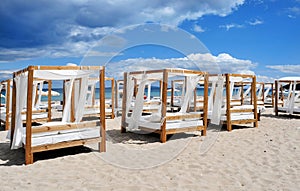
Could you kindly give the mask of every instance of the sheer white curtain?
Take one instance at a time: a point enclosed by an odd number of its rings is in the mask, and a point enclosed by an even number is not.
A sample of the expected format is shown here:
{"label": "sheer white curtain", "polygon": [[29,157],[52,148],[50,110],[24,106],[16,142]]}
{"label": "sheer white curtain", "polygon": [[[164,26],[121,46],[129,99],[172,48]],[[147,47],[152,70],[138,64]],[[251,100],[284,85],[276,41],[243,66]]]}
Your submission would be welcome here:
{"label": "sheer white curtain", "polygon": [[145,87],[147,83],[147,75],[145,74],[143,74],[142,79],[139,85],[138,90],[136,97],[135,104],[133,110],[132,115],[129,122],[128,127],[129,130],[133,130],[138,128],[138,123],[139,119],[142,115],[143,108],[144,102],[144,97]]}
{"label": "sheer white curtain", "polygon": [[[294,108],[295,99],[296,89],[296,81],[294,81],[293,84],[293,86],[290,98],[288,105],[288,110],[289,114],[293,114]],[[292,85],[291,83],[290,87]]]}
{"label": "sheer white curtain", "polygon": [[22,138],[23,130],[22,115],[21,113],[26,104],[27,96],[27,84],[28,74],[26,73],[22,73],[14,78],[16,85],[16,109],[15,128],[13,138],[13,143],[12,141],[11,149],[17,149],[21,147],[22,147]]}
{"label": "sheer white curtain", "polygon": [[190,104],[193,94],[193,92],[196,87],[202,76],[189,76],[185,79],[187,80],[186,87],[186,91],[183,102],[181,106],[181,108],[179,112],[183,113],[187,112],[188,105]]}
{"label": "sheer white curtain", "polygon": [[213,106],[212,111],[211,123],[214,124],[219,125],[220,123],[222,112],[223,95],[224,85],[224,81],[225,81],[223,76],[219,75],[216,84],[215,93],[215,97]]}
{"label": "sheer white curtain", "polygon": [[126,86],[127,90],[126,95],[126,113],[125,113],[126,115],[124,116],[127,116],[129,112],[131,105],[133,97],[134,89],[134,81],[133,76],[129,75],[127,77],[127,82]]}
{"label": "sheer white curtain", "polygon": [[85,77],[81,78],[81,83],[79,87],[78,97],[75,106],[75,122],[80,122],[83,116],[85,107],[85,102],[87,94],[88,84],[88,77]]}
{"label": "sheer white curtain", "polygon": [[74,79],[69,80],[71,81],[66,81],[64,85],[65,89],[65,103],[62,116],[62,122],[68,122],[70,121],[71,107],[71,99],[73,87]]}

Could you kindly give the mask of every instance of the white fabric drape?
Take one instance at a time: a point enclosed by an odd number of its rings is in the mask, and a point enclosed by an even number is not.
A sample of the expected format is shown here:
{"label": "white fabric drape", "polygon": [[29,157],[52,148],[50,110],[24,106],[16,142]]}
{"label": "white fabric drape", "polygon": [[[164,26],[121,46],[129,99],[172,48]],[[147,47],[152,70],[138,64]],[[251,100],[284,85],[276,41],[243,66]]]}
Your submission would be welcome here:
{"label": "white fabric drape", "polygon": [[126,101],[126,113],[125,113],[126,115],[124,116],[127,116],[129,112],[133,97],[134,89],[134,81],[132,76],[130,75],[128,75],[127,78],[127,83],[126,88],[127,86]]}
{"label": "white fabric drape", "polygon": [[201,78],[201,76],[189,76],[185,79],[187,80],[186,91],[183,102],[181,108],[179,112],[183,113],[187,112],[188,105],[190,104],[193,94],[193,92]]}
{"label": "white fabric drape", "polygon": [[136,97],[134,108],[132,114],[129,121],[128,128],[130,130],[134,130],[138,128],[138,123],[139,119],[142,115],[143,108],[144,102],[144,96],[145,88],[147,81],[147,76],[148,75],[144,74],[138,88],[138,91]]}
{"label": "white fabric drape", "polygon": [[81,78],[81,83],[79,87],[78,96],[76,100],[77,100],[75,106],[75,122],[80,122],[83,116],[85,107],[85,102],[87,93],[88,83],[88,77],[85,77]]}
{"label": "white fabric drape", "polygon": [[213,103],[212,114],[211,123],[214,124],[219,125],[220,123],[221,117],[222,111],[221,113],[222,107],[223,98],[224,82],[224,78],[220,75],[219,74],[218,79],[216,84],[215,93],[216,91],[215,95],[214,104]]}
{"label": "white fabric drape", "polygon": [[16,85],[16,109],[15,128],[13,138],[13,143],[12,141],[11,149],[17,149],[21,147],[22,147],[22,137],[23,129],[22,131],[23,126],[22,119],[22,115],[21,113],[26,104],[27,96],[27,84],[28,74],[26,73],[22,73],[14,78]]}
{"label": "white fabric drape", "polygon": [[93,97],[93,96],[95,92],[95,88],[96,84],[98,81],[94,80],[88,80],[87,94],[86,101],[86,105],[90,105],[90,106],[92,105]]}
{"label": "white fabric drape", "polygon": [[73,88],[74,79],[70,79],[72,80],[65,82],[65,103],[62,116],[62,122],[68,122],[70,121],[71,105],[71,99]]}
{"label": "white fabric drape", "polygon": [[213,109],[213,105],[214,97],[216,86],[216,81],[213,81],[212,84],[209,97],[208,98],[208,111],[212,111]]}
{"label": "white fabric drape", "polygon": [[[296,87],[296,81],[294,81],[292,90],[290,99],[288,103],[288,110],[289,114],[293,114],[294,108],[295,99]],[[291,83],[290,87],[292,85]]]}

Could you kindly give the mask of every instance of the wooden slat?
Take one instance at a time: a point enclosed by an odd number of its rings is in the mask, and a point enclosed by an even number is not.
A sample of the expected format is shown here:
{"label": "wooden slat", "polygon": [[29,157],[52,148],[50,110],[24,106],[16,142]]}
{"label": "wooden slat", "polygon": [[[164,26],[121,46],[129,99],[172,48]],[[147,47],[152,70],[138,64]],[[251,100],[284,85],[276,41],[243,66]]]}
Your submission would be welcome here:
{"label": "wooden slat", "polygon": [[92,121],[88,122],[83,122],[76,124],[76,123],[61,125],[48,125],[50,126],[45,125],[34,127],[32,129],[32,134],[37,133],[46,132],[57,131],[66,130],[77,129],[89,127],[95,127],[100,125],[99,121]]}
{"label": "wooden slat", "polygon": [[250,112],[254,112],[254,109],[231,109],[231,111],[230,109],[231,113],[237,113]]}
{"label": "wooden slat", "polygon": [[200,119],[204,116],[203,115],[202,113],[198,113],[194,114],[186,114],[178,115],[170,116],[166,116],[166,120],[177,120],[192,119]]}
{"label": "wooden slat", "polygon": [[252,123],[258,121],[255,119],[247,119],[243,120],[235,120],[230,123],[232,124],[243,124]]}
{"label": "wooden slat", "polygon": [[52,150],[64,148],[77,146],[84,145],[88,143],[96,142],[100,142],[100,138],[90,138],[92,139],[75,140],[74,141],[62,142],[54,144],[43,145],[39,146],[35,146],[31,148],[33,153],[39,152]]}

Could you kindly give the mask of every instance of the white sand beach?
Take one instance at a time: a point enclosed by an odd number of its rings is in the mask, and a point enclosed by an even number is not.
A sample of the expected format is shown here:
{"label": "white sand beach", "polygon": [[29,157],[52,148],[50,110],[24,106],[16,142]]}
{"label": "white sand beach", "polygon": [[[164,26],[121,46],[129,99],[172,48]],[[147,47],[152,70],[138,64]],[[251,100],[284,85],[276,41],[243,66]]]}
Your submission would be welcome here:
{"label": "white sand beach", "polygon": [[91,150],[87,147],[78,147],[35,154],[35,162],[31,165],[24,166],[24,149],[10,151],[9,144],[5,138],[7,131],[0,131],[0,169],[1,183],[0,190],[108,190],[296,190],[300,190],[300,115],[291,117],[282,115],[277,117],[273,113],[271,108],[263,114],[258,128],[234,128],[231,133],[224,130],[210,129],[206,137],[196,136],[192,134],[185,134],[180,137],[172,137],[165,144],[159,143],[159,136],[147,135],[140,135],[131,133],[121,134],[118,119],[107,119],[108,141],[107,153],[100,153]]}

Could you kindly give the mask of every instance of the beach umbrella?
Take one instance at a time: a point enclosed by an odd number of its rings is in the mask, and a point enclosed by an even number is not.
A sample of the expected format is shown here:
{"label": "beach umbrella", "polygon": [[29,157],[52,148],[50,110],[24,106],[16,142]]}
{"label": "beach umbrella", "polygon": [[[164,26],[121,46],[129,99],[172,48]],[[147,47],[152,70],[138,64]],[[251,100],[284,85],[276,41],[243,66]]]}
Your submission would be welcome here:
{"label": "beach umbrella", "polygon": [[[51,90],[51,96],[58,96],[61,94],[59,92]],[[41,95],[44,96],[48,96],[48,91],[42,91]]]}

